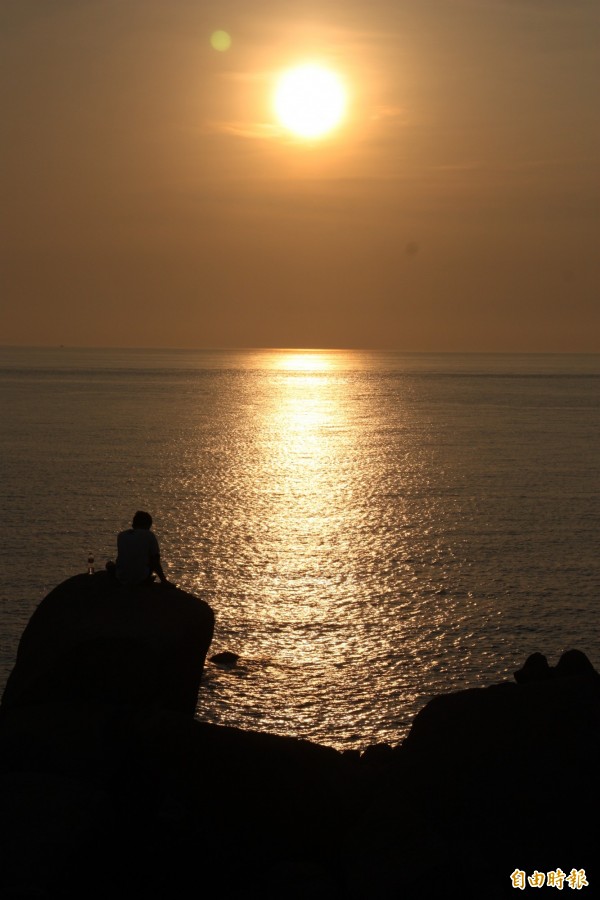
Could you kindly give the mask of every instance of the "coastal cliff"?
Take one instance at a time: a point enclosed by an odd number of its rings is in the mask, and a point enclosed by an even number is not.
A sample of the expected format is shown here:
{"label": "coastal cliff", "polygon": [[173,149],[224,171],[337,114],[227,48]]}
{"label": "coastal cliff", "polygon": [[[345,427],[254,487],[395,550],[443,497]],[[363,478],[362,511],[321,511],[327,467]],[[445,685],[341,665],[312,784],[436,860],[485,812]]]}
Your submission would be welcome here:
{"label": "coastal cliff", "polygon": [[71,578],[47,596],[26,627],[0,709],[0,845],[3,853],[0,890],[6,898],[166,898],[192,896],[291,898],[513,898],[517,880],[561,871],[591,897],[600,883],[595,829],[599,804],[600,678],[584,655],[572,650],[552,669],[539,654],[520,671],[515,682],[435,697],[416,717],[407,739],[398,746],[381,745],[343,754],[307,741],[207,724],[192,717],[215,618],[206,603],[184,592],[152,585],[126,592],[104,574]]}

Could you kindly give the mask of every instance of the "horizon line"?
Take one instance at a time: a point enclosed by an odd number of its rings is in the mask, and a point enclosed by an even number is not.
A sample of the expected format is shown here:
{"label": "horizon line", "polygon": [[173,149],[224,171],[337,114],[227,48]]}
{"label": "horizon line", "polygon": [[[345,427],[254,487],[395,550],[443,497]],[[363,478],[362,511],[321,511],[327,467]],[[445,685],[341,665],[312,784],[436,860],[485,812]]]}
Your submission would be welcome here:
{"label": "horizon line", "polygon": [[404,348],[352,346],[336,347],[326,346],[242,345],[198,346],[146,345],[108,345],[78,344],[31,344],[27,343],[7,344],[1,343],[0,350],[92,350],[127,351],[215,352],[296,352],[309,353],[326,352],[333,353],[354,352],[377,353],[400,353],[414,355],[543,355],[600,355],[600,350],[502,350],[468,349],[449,350],[439,349],[408,349]]}

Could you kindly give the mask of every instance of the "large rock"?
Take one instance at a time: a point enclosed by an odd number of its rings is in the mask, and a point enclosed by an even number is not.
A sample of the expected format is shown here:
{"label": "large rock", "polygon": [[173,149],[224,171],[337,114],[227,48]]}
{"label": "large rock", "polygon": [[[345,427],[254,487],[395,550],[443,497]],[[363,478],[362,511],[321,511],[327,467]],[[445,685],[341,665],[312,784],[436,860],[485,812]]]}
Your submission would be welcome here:
{"label": "large rock", "polygon": [[93,575],[79,575],[71,578],[50,592],[35,611],[21,638],[15,667],[8,680],[2,700],[2,712],[18,707],[43,704],[80,702],[118,706],[154,706],[194,715],[205,658],[213,635],[214,615],[208,604],[181,590],[152,584],[131,588],[123,587],[106,572]]}
{"label": "large rock", "polygon": [[360,863],[355,881],[366,896],[425,898],[508,898],[516,895],[509,876],[516,869],[531,874],[584,869],[591,885],[600,884],[595,820],[600,803],[600,678],[584,655],[570,650],[553,669],[537,655],[517,673],[518,683],[505,683],[434,697],[417,715],[405,743],[392,752],[388,768],[375,783],[361,826],[361,842],[354,856]]}
{"label": "large rock", "polygon": [[[124,588],[108,573],[74,576],[56,588],[39,604],[21,638],[15,666],[5,689],[0,710],[0,845],[8,857],[0,867],[0,894],[12,900],[91,898],[136,896],[135,883],[139,870],[147,869],[145,896],[168,896],[161,888],[152,893],[158,870],[166,877],[178,859],[175,845],[166,853],[170,801],[167,776],[140,761],[148,731],[145,723],[166,714],[184,727],[193,720],[205,658],[212,638],[215,617],[208,604],[181,590],[151,584],[133,589]],[[147,865],[147,852],[164,856],[156,866]],[[107,879],[96,878],[99,863]],[[160,828],[160,816],[166,814],[167,826]],[[114,883],[123,885],[122,891],[113,892]]]}
{"label": "large rock", "polygon": [[[524,765],[539,772],[542,767],[557,766],[568,761],[573,766],[581,765],[600,752],[600,678],[585,655],[576,651],[567,651],[555,668],[539,666],[540,654],[534,654],[515,675],[517,683],[508,682],[434,697],[417,715],[403,746],[404,752],[420,759],[436,760],[441,769],[455,771],[469,767],[481,769],[486,765],[498,772],[509,766],[523,770]],[[524,679],[522,673],[532,671],[536,674]]]}

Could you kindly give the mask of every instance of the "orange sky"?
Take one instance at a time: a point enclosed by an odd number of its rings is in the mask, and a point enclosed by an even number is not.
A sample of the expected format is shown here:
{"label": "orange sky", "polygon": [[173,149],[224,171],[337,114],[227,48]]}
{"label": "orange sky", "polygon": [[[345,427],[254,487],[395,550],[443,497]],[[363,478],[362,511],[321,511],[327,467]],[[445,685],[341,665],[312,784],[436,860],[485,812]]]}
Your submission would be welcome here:
{"label": "orange sky", "polygon": [[[600,6],[590,0],[326,0],[312,3],[275,0],[3,0],[1,38],[2,211],[0,343],[194,347],[259,346],[385,347],[412,350],[600,351],[599,157]],[[271,99],[276,73],[306,59],[318,59],[343,74],[351,94],[349,118],[332,138],[307,144],[285,135],[274,121]],[[218,27],[232,34],[232,47],[222,54],[212,49],[209,36]]]}

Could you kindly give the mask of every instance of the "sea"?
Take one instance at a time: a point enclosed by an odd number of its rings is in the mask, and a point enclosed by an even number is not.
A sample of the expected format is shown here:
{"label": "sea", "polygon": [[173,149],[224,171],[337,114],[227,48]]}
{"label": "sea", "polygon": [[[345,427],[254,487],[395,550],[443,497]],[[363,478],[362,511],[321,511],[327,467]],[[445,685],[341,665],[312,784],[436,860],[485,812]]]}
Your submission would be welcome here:
{"label": "sea", "polygon": [[566,649],[579,648],[600,668],[600,355],[426,354],[330,350],[171,350],[54,348],[1,348],[0,691],[13,665],[20,636],[37,604],[59,582],[86,569],[90,554],[97,570],[116,554],[116,532],[128,526],[136,509],[150,510],[169,579],[211,604],[217,618],[211,653],[226,650],[240,656],[229,670],[207,662],[196,713],[200,720],[309,739],[340,749],[360,749],[378,742],[400,743],[416,715],[433,695],[510,680],[529,654],[542,651],[553,666]]}

